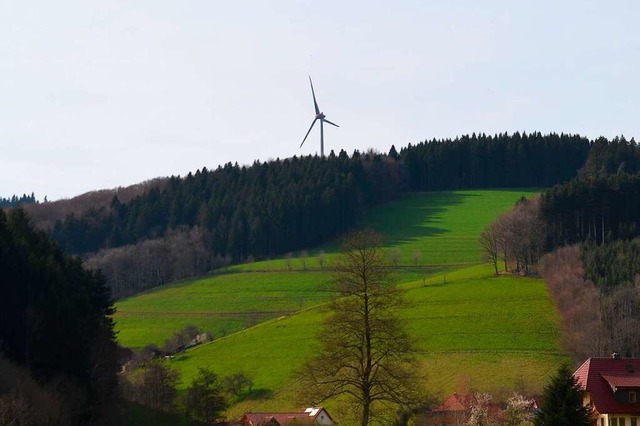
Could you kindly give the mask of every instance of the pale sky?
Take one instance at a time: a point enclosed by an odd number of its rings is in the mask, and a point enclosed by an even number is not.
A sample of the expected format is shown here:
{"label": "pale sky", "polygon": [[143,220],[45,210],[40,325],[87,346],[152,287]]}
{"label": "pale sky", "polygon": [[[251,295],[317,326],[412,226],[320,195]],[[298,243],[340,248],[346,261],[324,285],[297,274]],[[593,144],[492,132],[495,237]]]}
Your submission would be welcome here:
{"label": "pale sky", "polygon": [[320,109],[341,128],[325,126],[325,151],[377,149],[386,153],[393,143],[398,148],[433,138],[446,138],[474,132],[489,133],[523,131],[579,133],[589,137],[624,135],[628,138],[640,136],[640,1],[299,1],[187,1],[88,1],[0,0],[0,196],[35,192],[36,198],[63,199],[92,190],[125,186],[161,176],[180,175],[205,167],[212,169],[229,161],[244,164],[319,152],[319,130],[316,126],[301,150],[299,145],[315,115],[307,75],[312,76]]}

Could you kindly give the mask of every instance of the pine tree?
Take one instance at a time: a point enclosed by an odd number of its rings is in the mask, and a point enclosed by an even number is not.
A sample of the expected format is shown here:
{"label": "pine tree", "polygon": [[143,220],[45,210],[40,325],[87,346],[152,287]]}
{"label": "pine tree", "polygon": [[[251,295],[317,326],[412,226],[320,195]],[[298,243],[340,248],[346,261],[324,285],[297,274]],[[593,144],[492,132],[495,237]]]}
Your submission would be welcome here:
{"label": "pine tree", "polygon": [[543,397],[541,410],[535,420],[535,426],[590,426],[593,424],[591,418],[591,411],[589,407],[583,405],[583,396],[580,387],[567,366],[563,365],[559,369],[556,375],[552,378],[550,383],[545,387]]}

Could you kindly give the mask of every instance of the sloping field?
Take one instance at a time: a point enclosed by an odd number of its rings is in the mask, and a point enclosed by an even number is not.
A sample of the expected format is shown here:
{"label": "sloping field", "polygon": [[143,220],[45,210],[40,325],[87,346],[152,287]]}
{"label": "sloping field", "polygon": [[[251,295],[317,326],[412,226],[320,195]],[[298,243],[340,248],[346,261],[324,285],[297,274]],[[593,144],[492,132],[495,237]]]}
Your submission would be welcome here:
{"label": "sloping field", "polygon": [[[219,337],[233,333],[271,318],[276,318],[325,301],[331,296],[326,290],[326,282],[331,278],[326,270],[330,265],[336,247],[329,245],[324,248],[328,256],[322,270],[316,257],[311,256],[303,260],[298,256],[290,261],[291,269],[284,258],[230,267],[231,273],[214,275],[158,288],[118,302],[115,317],[119,343],[135,349],[151,343],[162,345],[173,333],[190,324]],[[372,227],[385,235],[387,248],[401,252],[400,265],[405,267],[398,277],[400,281],[422,278],[439,271],[433,265],[449,269],[451,264],[480,262],[480,250],[476,239],[482,228],[501,212],[509,208],[523,195],[530,197],[532,190],[483,190],[479,191],[450,191],[408,194],[399,201],[372,209],[364,220],[364,225]],[[406,266],[417,266],[430,268],[408,271]]]}
{"label": "sloping field", "polygon": [[[408,290],[407,297],[412,302],[404,315],[419,345],[430,389],[435,393],[451,392],[460,378],[470,378],[474,388],[493,392],[524,387],[530,392],[540,392],[546,379],[565,358],[559,348],[559,320],[542,280],[507,276],[493,277],[491,268],[480,263],[480,249],[476,239],[484,226],[515,203],[522,195],[531,196],[532,190],[487,190],[409,194],[399,201],[373,209],[363,222],[385,234],[387,248],[401,253],[398,282]],[[327,289],[333,247],[329,245],[323,270],[312,254],[306,259],[277,259],[232,267],[229,272],[164,287],[118,302],[116,319],[120,343],[137,349],[151,342],[161,344],[175,331],[190,323],[214,333],[217,341],[192,349],[170,361],[182,374],[182,388],[186,388],[200,366],[208,366],[222,375],[243,372],[253,378],[254,386],[251,396],[230,409],[230,419],[245,411],[296,409],[300,403],[295,397],[295,372],[313,351],[324,313],[324,304],[331,296]]]}
{"label": "sloping field", "polygon": [[[481,249],[477,240],[482,229],[500,214],[514,205],[518,199],[535,195],[539,190],[525,189],[476,190],[424,192],[404,194],[398,201],[375,207],[368,211],[361,226],[371,227],[386,236],[385,247],[389,249],[398,249],[401,253],[399,266],[426,266],[468,263],[477,263],[481,261]],[[308,251],[308,256],[302,260],[300,253],[292,253],[292,258],[288,261],[283,258],[233,266],[230,271],[286,271],[290,269],[320,269],[317,255],[320,250],[326,253],[325,266],[330,265],[337,250],[336,244],[328,244],[320,248]]]}
{"label": "sloping field", "polygon": [[176,284],[153,290],[118,302],[115,317],[119,343],[132,348],[140,348],[150,343],[161,345],[175,332],[187,325],[192,324],[203,330],[211,332],[216,338],[233,333],[268,319],[289,315],[306,307],[313,306],[328,300],[330,294],[327,290],[326,282],[329,276],[321,272],[270,272],[266,273],[239,273],[219,274],[208,277]]}
{"label": "sloping field", "polygon": [[[533,392],[539,392],[548,375],[552,373],[564,358],[558,349],[559,326],[558,316],[549,300],[542,280],[507,277],[492,277],[489,268],[483,267],[467,268],[447,276],[447,282],[443,284],[440,276],[432,277],[423,284],[421,280],[405,284],[410,305],[405,313],[405,317],[423,355],[424,367],[429,379],[428,387],[435,393],[453,392],[457,379],[468,375],[476,389],[494,392],[504,388],[514,389],[517,383],[522,384]],[[314,337],[319,331],[324,311],[323,307],[316,307],[287,318],[272,320],[192,350],[172,361],[182,372],[183,387],[187,386],[200,365],[206,365],[223,375],[241,371],[253,377],[257,398],[243,401],[231,410],[230,416],[240,415],[247,410],[295,409],[299,403],[295,400],[295,372],[314,349]]]}
{"label": "sloping field", "polygon": [[468,263],[475,263],[481,261],[481,252],[478,237],[485,226],[491,222],[501,213],[509,209],[522,196],[529,197],[540,191],[525,189],[515,190],[445,191],[407,194],[399,201],[375,208],[367,216],[365,224],[383,233],[387,239],[386,246],[390,248],[399,248],[401,252],[400,265],[415,265],[414,255],[418,254],[418,265],[434,265]]}

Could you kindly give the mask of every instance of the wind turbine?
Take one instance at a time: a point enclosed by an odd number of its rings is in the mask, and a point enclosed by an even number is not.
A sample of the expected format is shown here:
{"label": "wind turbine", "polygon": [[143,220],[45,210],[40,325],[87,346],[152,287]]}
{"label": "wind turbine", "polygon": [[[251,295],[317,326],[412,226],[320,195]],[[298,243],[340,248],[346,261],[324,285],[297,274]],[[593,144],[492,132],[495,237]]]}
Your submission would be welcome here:
{"label": "wind turbine", "polygon": [[309,76],[310,85],[311,87],[314,104],[315,110],[316,115],[300,146],[300,149],[306,140],[314,125],[319,119],[320,123],[320,130],[321,152],[321,157],[324,157],[324,148],[323,129],[323,125],[325,122],[336,127],[340,127],[338,125],[326,119],[324,113],[320,112],[316,99],[311,77]]}

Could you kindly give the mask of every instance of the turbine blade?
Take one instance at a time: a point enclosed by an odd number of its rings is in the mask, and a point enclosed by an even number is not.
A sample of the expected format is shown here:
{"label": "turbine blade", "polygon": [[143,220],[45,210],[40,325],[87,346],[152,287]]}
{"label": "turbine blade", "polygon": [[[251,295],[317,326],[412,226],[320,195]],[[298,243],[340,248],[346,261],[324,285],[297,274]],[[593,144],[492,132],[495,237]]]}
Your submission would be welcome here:
{"label": "turbine blade", "polygon": [[330,121],[325,118],[324,120],[323,118],[323,121],[336,127],[341,127],[336,124]]}
{"label": "turbine blade", "polygon": [[302,147],[307,138],[315,123],[318,119],[316,119],[318,118],[314,119],[305,136],[300,146],[300,148]]}
{"label": "turbine blade", "polygon": [[309,79],[311,87],[314,104],[315,110],[316,115],[320,114],[320,111],[317,103],[313,86],[312,81],[310,76],[309,75]]}

